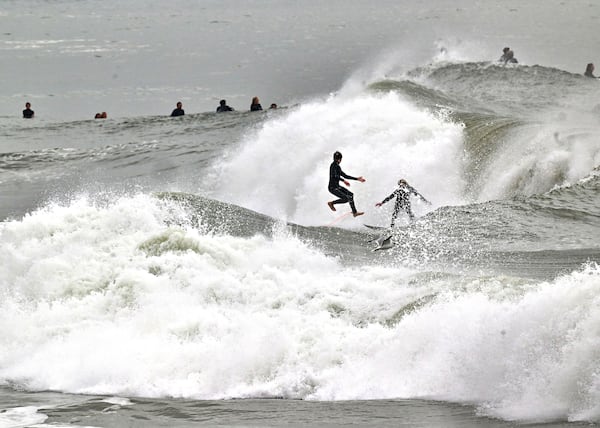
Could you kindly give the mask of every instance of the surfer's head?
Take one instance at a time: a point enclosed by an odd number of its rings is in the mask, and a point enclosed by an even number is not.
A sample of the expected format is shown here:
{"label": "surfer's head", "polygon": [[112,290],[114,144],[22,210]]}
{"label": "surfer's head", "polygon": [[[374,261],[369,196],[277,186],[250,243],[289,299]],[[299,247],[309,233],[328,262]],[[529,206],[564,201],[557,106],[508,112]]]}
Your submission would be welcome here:
{"label": "surfer's head", "polygon": [[407,185],[407,181],[404,179],[400,179],[398,182],[399,187],[400,186],[405,185]]}
{"label": "surfer's head", "polygon": [[333,154],[333,160],[336,161],[340,161],[342,160],[342,156],[341,152],[337,151]]}
{"label": "surfer's head", "polygon": [[588,63],[586,67],[586,73],[590,73],[594,71],[594,64],[592,63]]}

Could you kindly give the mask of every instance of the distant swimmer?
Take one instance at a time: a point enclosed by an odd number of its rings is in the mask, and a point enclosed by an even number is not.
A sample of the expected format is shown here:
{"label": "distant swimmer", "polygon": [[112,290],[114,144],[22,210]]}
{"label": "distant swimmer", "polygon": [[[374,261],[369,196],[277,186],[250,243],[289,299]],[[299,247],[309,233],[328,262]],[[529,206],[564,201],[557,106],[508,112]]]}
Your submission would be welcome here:
{"label": "distant swimmer", "polygon": [[596,77],[593,73],[595,68],[593,63],[588,63],[586,67],[586,69],[584,73],[584,76],[592,78],[596,78]]}
{"label": "distant swimmer", "polygon": [[24,118],[30,119],[34,117],[34,111],[30,109],[31,105],[28,101],[25,105],[26,109],[24,109],[22,113]]}
{"label": "distant swimmer", "polygon": [[276,103],[272,103],[269,108],[270,109],[277,109],[277,107],[278,107]]}
{"label": "distant swimmer", "polygon": [[398,180],[398,187],[392,194],[385,198],[382,202],[376,203],[376,207],[380,207],[393,198],[396,197],[396,199],[390,227],[394,227],[395,221],[401,210],[404,210],[408,215],[411,221],[414,220],[414,215],[411,209],[410,196],[411,194],[419,197],[426,203],[430,204],[430,202],[426,199],[403,179]]}
{"label": "distant swimmer", "polygon": [[177,102],[176,107],[177,108],[173,110],[171,114],[171,118],[172,117],[182,116],[186,114],[182,108],[182,104],[181,102]]}
{"label": "distant swimmer", "polygon": [[503,55],[500,57],[499,62],[503,62],[504,64],[511,63],[518,63],[517,59],[515,58],[514,57],[514,53],[509,47],[505,47],[504,49],[503,47]]}
{"label": "distant swimmer", "polygon": [[216,113],[233,111],[235,110],[231,107],[227,105],[226,100],[222,99],[221,101],[220,99],[220,104],[216,109]]}
{"label": "distant swimmer", "polygon": [[561,143],[562,145],[562,142],[559,137],[559,133],[558,132],[554,132],[553,137],[554,135],[554,139],[557,143]]}
{"label": "distant swimmer", "polygon": [[258,97],[256,96],[254,97],[253,97],[250,108],[250,111],[258,111],[263,110]]}
{"label": "distant swimmer", "polygon": [[326,203],[332,211],[336,211],[334,205],[338,204],[349,203],[354,217],[356,217],[364,214],[364,212],[358,212],[355,206],[352,192],[345,188],[341,187],[339,182],[343,181],[346,186],[350,186],[350,183],[345,179],[352,180],[356,180],[361,182],[365,182],[365,179],[361,176],[357,177],[353,177],[344,173],[339,165],[342,160],[342,154],[337,150],[333,155],[333,161],[330,166],[330,172],[328,189],[330,193],[338,197],[339,199]]}
{"label": "distant swimmer", "polygon": [[105,112],[101,112],[103,113],[96,113],[95,115],[95,119],[106,119],[107,117],[107,113]]}

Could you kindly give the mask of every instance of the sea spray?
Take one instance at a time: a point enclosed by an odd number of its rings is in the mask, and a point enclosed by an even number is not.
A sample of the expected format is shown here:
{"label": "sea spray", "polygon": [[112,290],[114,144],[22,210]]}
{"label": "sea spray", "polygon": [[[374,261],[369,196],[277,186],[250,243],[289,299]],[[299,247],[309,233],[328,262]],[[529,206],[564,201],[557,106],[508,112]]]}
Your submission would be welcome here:
{"label": "sea spray", "polygon": [[[336,150],[343,152],[342,170],[351,175],[366,177],[366,183],[351,182],[350,190],[354,192],[357,208],[366,211],[363,222],[374,222],[380,218],[373,206],[393,191],[399,178],[404,178],[437,206],[463,203],[462,126],[416,108],[395,94],[390,93],[383,95],[366,95],[350,98],[332,97],[323,102],[308,103],[297,108],[284,117],[269,121],[245,139],[237,151],[223,163],[219,163],[214,192],[229,201],[265,214],[306,225],[320,225],[330,223],[332,214],[325,203],[334,197],[327,190],[329,165]],[[416,211],[422,215],[429,208],[418,206]],[[340,214],[346,208],[340,205]]]}

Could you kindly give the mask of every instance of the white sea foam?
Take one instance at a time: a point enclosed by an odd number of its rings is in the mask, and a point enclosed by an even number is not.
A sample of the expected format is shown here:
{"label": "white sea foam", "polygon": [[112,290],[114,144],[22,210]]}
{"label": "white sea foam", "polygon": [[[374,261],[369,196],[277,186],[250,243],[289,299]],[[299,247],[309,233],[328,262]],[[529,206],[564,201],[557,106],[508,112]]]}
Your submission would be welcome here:
{"label": "white sea foam", "polygon": [[129,399],[121,397],[117,397],[113,396],[114,397],[108,397],[102,400],[105,402],[118,406],[131,406],[134,404]]}
{"label": "white sea foam", "polygon": [[504,142],[481,176],[485,182],[480,193],[480,198],[484,200],[496,199],[518,195],[527,196],[546,192],[556,186],[573,184],[586,177],[600,164],[600,142],[596,131],[590,132],[591,128],[569,133],[559,134],[555,123],[517,130]]}
{"label": "white sea foam", "polygon": [[38,413],[38,408],[33,406],[25,406],[21,407],[10,408],[0,412],[0,427],[5,428],[10,428],[29,427],[44,422],[48,417],[42,413]]}
{"label": "white sea foam", "polygon": [[[555,282],[527,288],[523,295],[490,297],[488,293],[472,291],[464,294],[452,292],[439,294],[434,303],[405,317],[385,344],[367,355],[354,355],[342,366],[333,368],[328,375],[327,386],[318,391],[314,398],[325,399],[344,399],[394,397],[420,397],[480,403],[481,413],[510,420],[549,420],[567,418],[574,420],[595,420],[599,419],[600,380],[597,374],[600,368],[598,330],[599,321],[598,298],[600,271],[598,265],[591,265],[581,271],[558,278]],[[497,278],[481,284],[499,291],[507,285]]]}
{"label": "white sea foam", "polygon": [[301,242],[283,230],[272,239],[260,236],[241,238],[203,234],[195,229],[165,224],[166,211],[152,198],[140,196],[97,207],[83,198],[66,207],[52,206],[17,221],[1,223],[0,239],[3,262],[0,266],[0,380],[31,389],[128,396],[208,398],[276,396],[323,400],[424,397],[479,404],[480,412],[505,419],[544,419],[561,418],[599,420],[600,383],[599,300],[600,268],[594,264],[548,283],[537,283],[506,277],[481,277],[426,276],[409,269],[377,266],[346,266]]}
{"label": "white sea foam", "polygon": [[[335,198],[327,189],[332,153],[338,150],[343,153],[342,169],[349,175],[366,177],[366,183],[351,181],[350,191],[354,192],[357,208],[367,213],[362,219],[366,222],[388,221],[392,204],[376,210],[374,204],[382,200],[393,191],[399,178],[404,178],[431,201],[434,207],[463,202],[463,143],[462,126],[417,109],[394,93],[382,95],[339,96],[303,105],[283,118],[270,121],[245,140],[239,150],[224,163],[219,164],[217,193],[220,197],[260,212],[306,225],[326,224],[342,212],[349,211],[348,205],[339,205],[338,213],[329,212],[326,202]],[[422,215],[429,208],[416,204],[415,210]]]}

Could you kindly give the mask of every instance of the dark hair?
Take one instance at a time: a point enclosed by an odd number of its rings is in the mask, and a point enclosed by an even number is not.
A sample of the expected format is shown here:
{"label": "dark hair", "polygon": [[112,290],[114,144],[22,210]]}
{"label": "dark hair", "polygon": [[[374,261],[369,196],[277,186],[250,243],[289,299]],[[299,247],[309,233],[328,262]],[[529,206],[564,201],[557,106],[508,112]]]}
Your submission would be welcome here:
{"label": "dark hair", "polygon": [[337,151],[333,154],[333,158],[335,162],[335,160],[340,160],[342,159],[342,155],[341,152]]}

